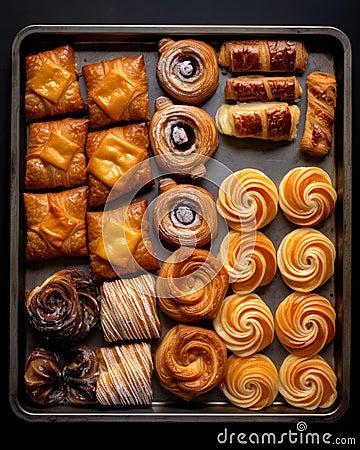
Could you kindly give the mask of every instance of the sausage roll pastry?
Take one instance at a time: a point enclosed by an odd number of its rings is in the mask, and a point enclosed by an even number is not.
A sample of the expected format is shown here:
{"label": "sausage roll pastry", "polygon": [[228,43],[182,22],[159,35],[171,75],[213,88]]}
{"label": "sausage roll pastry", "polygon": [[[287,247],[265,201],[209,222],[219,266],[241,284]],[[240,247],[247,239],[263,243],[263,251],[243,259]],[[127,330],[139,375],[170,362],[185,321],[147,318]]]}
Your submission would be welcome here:
{"label": "sausage roll pastry", "polygon": [[97,63],[85,65],[82,69],[87,91],[87,100],[88,104],[90,121],[92,128],[98,128],[121,121],[146,120],[150,120],[150,113],[148,99],[148,93],[147,76],[145,64],[144,55],[138,55],[130,57],[120,57],[109,60],[103,60]]}
{"label": "sausage roll pastry", "polygon": [[89,175],[89,207],[95,207],[105,204],[107,200],[113,200],[123,194],[142,187],[147,184],[153,183],[153,178],[149,158],[148,146],[149,148],[148,126],[145,122],[141,122],[97,131],[89,132],[87,137],[86,146],[86,152],[88,160],[87,170]]}
{"label": "sausage roll pastry", "polygon": [[296,105],[289,105],[284,102],[257,102],[243,103],[239,102],[236,104],[223,104],[217,110],[215,119],[219,132],[223,134],[240,138],[253,138],[276,141],[287,140],[293,140],[297,134],[297,128],[300,117],[300,108]]}
{"label": "sausage roll pastry", "polygon": [[153,271],[159,268],[158,261],[153,250],[149,232],[148,204],[147,200],[137,200],[113,210],[87,212],[87,229],[89,242],[90,264],[90,269],[94,279],[110,279],[127,274],[132,274],[144,270]]}
{"label": "sausage roll pastry", "polygon": [[60,256],[88,256],[88,251],[86,233],[86,217],[88,193],[88,186],[84,186],[68,190],[54,193],[23,193],[25,208],[27,229],[26,262],[41,261]]}
{"label": "sausage roll pastry", "polygon": [[26,59],[26,80],[25,105],[26,119],[30,121],[50,116],[55,116],[84,111],[86,106],[82,98],[78,78],[77,66],[73,49],[70,45],[65,45],[54,49],[27,56]]}
{"label": "sausage roll pastry", "polygon": [[308,54],[304,45],[298,41],[286,40],[264,40],[260,39],[258,40],[230,41],[223,43],[220,49],[218,61],[220,66],[233,72],[287,72],[304,71],[307,64]]}
{"label": "sausage roll pastry", "polygon": [[170,96],[179,101],[190,104],[199,104],[204,102],[212,96],[217,89],[219,80],[217,56],[215,49],[205,42],[192,39],[187,39],[176,41],[169,38],[164,38],[159,41],[158,47],[160,55],[157,65],[156,72],[157,79],[160,85]]}
{"label": "sausage roll pastry", "polygon": [[331,149],[333,137],[333,126],[335,117],[335,113],[337,90],[337,83],[334,75],[326,72],[313,72],[308,76],[307,83],[307,91],[308,95],[307,104],[307,108],[304,133],[300,145],[302,151],[312,156],[320,157],[326,155]]}
{"label": "sausage roll pastry", "polygon": [[218,146],[218,131],[214,119],[205,111],[195,106],[187,105],[174,105],[171,100],[166,97],[158,97],[155,102],[155,111],[150,123],[149,133],[151,146],[156,158],[157,163],[164,169],[179,176],[188,177],[195,179],[203,178],[206,173],[205,165],[207,161],[215,152]]}
{"label": "sausage roll pastry", "polygon": [[30,123],[29,130],[29,145],[26,158],[25,189],[45,189],[59,187],[72,187],[78,185],[82,185],[87,183],[86,160],[84,149],[89,123],[87,119],[77,119],[68,118],[61,120],[57,120],[45,122],[36,122]]}

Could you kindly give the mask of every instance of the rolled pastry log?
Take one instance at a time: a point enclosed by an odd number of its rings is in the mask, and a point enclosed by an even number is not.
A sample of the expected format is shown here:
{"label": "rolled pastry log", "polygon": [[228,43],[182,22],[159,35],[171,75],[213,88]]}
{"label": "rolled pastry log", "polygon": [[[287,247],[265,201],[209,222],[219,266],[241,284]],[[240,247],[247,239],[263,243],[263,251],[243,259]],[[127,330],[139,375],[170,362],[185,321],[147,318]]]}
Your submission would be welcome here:
{"label": "rolled pastry log", "polygon": [[284,102],[272,102],[264,103],[260,102],[242,103],[238,102],[236,105],[225,104],[221,105],[216,113],[216,122],[219,132],[223,134],[240,138],[254,138],[277,141],[284,140],[292,140],[296,137],[297,131],[297,127],[300,117],[300,109],[295,105],[289,105]]}

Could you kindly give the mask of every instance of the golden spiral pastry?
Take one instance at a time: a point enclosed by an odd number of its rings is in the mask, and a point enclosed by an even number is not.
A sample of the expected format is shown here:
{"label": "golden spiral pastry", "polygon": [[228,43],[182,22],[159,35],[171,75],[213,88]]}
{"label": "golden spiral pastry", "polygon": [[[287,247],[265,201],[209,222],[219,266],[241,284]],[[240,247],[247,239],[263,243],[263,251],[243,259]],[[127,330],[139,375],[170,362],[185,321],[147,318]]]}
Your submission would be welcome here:
{"label": "golden spiral pastry", "polygon": [[213,322],[214,328],[217,333],[223,341],[228,349],[232,351],[235,355],[243,357],[249,356],[260,351],[272,343],[274,336],[274,320],[270,309],[260,296],[254,293],[250,293],[244,295],[234,294],[225,298],[217,315]]}
{"label": "golden spiral pastry", "polygon": [[187,105],[174,105],[170,99],[166,97],[158,97],[155,102],[155,112],[151,120],[149,127],[149,135],[150,143],[158,164],[164,169],[179,176],[189,177],[195,179],[203,178],[206,173],[205,165],[209,157],[213,155],[217,149],[218,145],[218,132],[214,119],[205,111],[195,106]]}
{"label": "golden spiral pastry", "polygon": [[260,170],[250,168],[238,171],[233,173],[223,180],[219,188],[218,198],[216,203],[219,214],[224,217],[229,227],[238,231],[247,231],[262,228],[273,220],[277,214],[278,206],[278,192],[276,187],[272,180]]}
{"label": "golden spiral pastry", "polygon": [[216,258],[207,250],[195,248],[184,247],[180,247],[164,262],[162,266],[156,281],[156,292],[158,299],[158,304],[162,311],[177,321],[188,323],[204,319],[214,319],[227,292],[229,284],[227,272]]}
{"label": "golden spiral pastry", "polygon": [[332,184],[330,177],[324,170],[318,167],[296,167],[288,172],[283,178],[279,185],[279,204],[281,209],[288,220],[300,226],[312,226],[316,225],[324,220],[334,211],[337,198],[337,194],[335,189]]}
{"label": "golden spiral pastry", "polygon": [[308,227],[296,229],[286,235],[281,242],[277,252],[277,256],[278,266],[282,277],[285,283],[292,289],[299,292],[311,292],[328,281],[333,274],[336,255],[335,246],[328,237],[318,230]]}
{"label": "golden spiral pastry", "polygon": [[219,79],[219,72],[216,52],[214,48],[205,42],[192,39],[187,39],[176,41],[169,38],[162,38],[158,44],[158,48],[160,55],[157,65],[156,72],[157,79],[161,87],[171,96],[177,100],[185,103],[194,104],[199,104],[204,102],[212,96],[218,87]]}
{"label": "golden spiral pastry", "polygon": [[302,357],[290,354],[284,360],[279,370],[279,391],[286,401],[290,404],[296,407],[308,410],[313,410],[317,408],[326,408],[331,406],[337,398],[337,389],[336,391],[337,379],[336,374],[329,364],[319,355],[315,355],[311,357]]}
{"label": "golden spiral pastry", "polygon": [[335,310],[331,304],[326,298],[314,293],[305,293],[293,292],[280,303],[275,314],[275,331],[278,338],[284,347],[290,352],[299,356],[311,356],[317,353],[335,337],[335,324],[336,314]]}
{"label": "golden spiral pastry", "polygon": [[178,324],[169,330],[166,334],[155,352],[154,360],[155,370],[159,383],[165,388],[182,399],[188,401],[197,396],[205,393],[216,387],[222,380],[225,375],[227,356],[227,351],[225,345],[215,331],[199,327],[182,324]]}
{"label": "golden spiral pastry", "polygon": [[234,230],[230,230],[221,243],[219,254],[219,258],[229,275],[232,289],[235,293],[246,294],[254,291],[257,287],[269,284],[275,276],[277,268],[276,251],[274,246],[270,239],[261,232],[257,231],[250,233],[242,233]]}
{"label": "golden spiral pastry", "polygon": [[225,378],[220,385],[221,390],[230,402],[241,408],[246,408],[252,410],[259,410],[271,405],[274,401],[278,393],[278,372],[273,362],[266,356],[262,354],[256,354],[246,357],[239,357],[233,354],[228,358]]}

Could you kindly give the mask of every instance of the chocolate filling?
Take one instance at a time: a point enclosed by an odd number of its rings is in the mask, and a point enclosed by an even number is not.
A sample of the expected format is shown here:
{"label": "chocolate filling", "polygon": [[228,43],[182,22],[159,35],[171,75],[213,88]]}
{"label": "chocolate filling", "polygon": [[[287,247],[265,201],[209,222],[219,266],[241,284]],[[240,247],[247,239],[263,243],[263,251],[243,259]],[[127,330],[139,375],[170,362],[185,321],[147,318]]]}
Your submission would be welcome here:
{"label": "chocolate filling", "polygon": [[172,145],[175,149],[183,151],[187,150],[191,148],[195,141],[195,134],[192,128],[188,124],[181,122],[175,122],[171,128],[171,132],[170,136]]}

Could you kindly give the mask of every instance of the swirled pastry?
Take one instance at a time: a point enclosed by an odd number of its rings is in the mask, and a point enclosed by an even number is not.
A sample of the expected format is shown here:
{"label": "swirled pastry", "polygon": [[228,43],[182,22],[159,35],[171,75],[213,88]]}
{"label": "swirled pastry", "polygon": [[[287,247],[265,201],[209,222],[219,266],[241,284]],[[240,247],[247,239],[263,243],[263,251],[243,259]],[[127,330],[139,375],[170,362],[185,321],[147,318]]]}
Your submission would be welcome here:
{"label": "swirled pastry", "polygon": [[26,392],[34,403],[41,406],[47,406],[63,404],[80,405],[91,404],[96,403],[96,386],[98,375],[98,363],[95,352],[85,344],[81,344],[59,352],[54,352],[44,348],[37,348],[31,352],[26,362],[24,379]]}
{"label": "swirled pastry", "polygon": [[270,309],[260,296],[254,293],[241,295],[237,294],[230,295],[223,300],[219,311],[213,322],[214,328],[217,333],[223,341],[228,349],[232,351],[235,355],[243,357],[249,356],[260,351],[268,346],[272,343],[274,336],[274,320]]}
{"label": "swirled pastry", "polygon": [[90,276],[81,270],[73,268],[60,270],[49,277],[39,286],[34,287],[26,298],[25,305],[25,311],[30,323],[36,331],[48,344],[57,345],[66,345],[80,341],[88,334],[98,321],[100,310],[100,294],[96,285]]}
{"label": "swirled pastry", "polygon": [[222,380],[225,375],[227,356],[226,347],[215,331],[199,327],[182,324],[178,324],[168,331],[159,345],[156,349],[154,358],[155,372],[159,382],[163,387],[184,400],[188,401],[197,396],[205,393],[216,387]]}
{"label": "swirled pastry", "polygon": [[153,372],[153,363],[151,355],[151,347],[149,343],[142,342],[108,347],[101,347],[97,349],[96,353],[99,363],[99,371],[100,371],[96,388],[96,397],[100,404],[105,405],[147,405],[151,404],[153,397],[153,393],[151,379]]}
{"label": "swirled pastry", "polygon": [[318,230],[307,227],[303,227],[294,230],[286,235],[281,242],[278,248],[277,255],[278,266],[282,277],[285,283],[292,289],[299,292],[311,292],[328,281],[333,274],[336,255],[335,246],[328,237]]}
{"label": "swirled pastry", "polygon": [[261,232],[257,231],[250,233],[243,233],[231,230],[224,238],[221,244],[218,257],[229,275],[231,286],[234,293],[243,294],[247,294],[253,292],[257,287],[269,284],[275,276],[277,268],[276,250],[270,239]]}
{"label": "swirled pastry", "polygon": [[26,80],[25,103],[26,119],[29,121],[46,117],[85,111],[85,104],[81,95],[76,62],[74,52],[72,46],[65,45],[57,48],[32,55],[26,56]]}
{"label": "swirled pastry", "polygon": [[337,198],[337,192],[333,186],[329,175],[322,169],[318,167],[296,167],[288,172],[283,178],[279,185],[279,204],[285,216],[292,222],[300,226],[312,226],[316,225],[324,220],[334,211]]}
{"label": "swirled pastry", "polygon": [[186,39],[175,41],[169,38],[164,38],[159,41],[158,47],[160,55],[157,65],[156,72],[157,79],[160,85],[170,96],[179,101],[190,104],[199,104],[204,102],[212,96],[217,89],[219,80],[217,56],[215,49],[210,45],[205,42],[193,39]]}
{"label": "swirled pastry", "polygon": [[326,298],[314,293],[305,293],[293,292],[280,303],[276,311],[275,318],[275,331],[278,338],[284,347],[290,352],[295,355],[302,356],[311,356],[317,353],[335,337],[335,324],[336,314],[335,310],[331,304]]}
{"label": "swirled pastry", "polygon": [[274,401],[278,393],[278,372],[273,362],[266,356],[262,354],[256,354],[246,357],[239,357],[233,354],[228,358],[225,378],[220,385],[221,390],[230,402],[241,408],[246,408],[252,410],[260,410],[271,405]]}
{"label": "swirled pastry", "polygon": [[195,248],[184,247],[180,247],[163,263],[156,281],[156,290],[159,307],[168,315],[178,321],[188,323],[197,321],[203,319],[214,319],[225,296],[229,285],[228,274],[217,259],[207,250]]}
{"label": "swirled pastry", "polygon": [[159,185],[160,195],[156,198],[153,213],[153,219],[155,230],[157,230],[160,238],[167,244],[172,247],[186,246],[195,247],[202,247],[207,245],[217,235],[218,227],[218,221],[215,202],[211,194],[203,188],[198,186],[187,184],[178,184],[173,180],[169,178],[163,178]]}
{"label": "swirled pastry", "polygon": [[171,100],[166,97],[158,97],[155,102],[155,112],[151,120],[149,130],[149,134],[151,146],[156,158],[156,162],[164,169],[179,176],[188,177],[195,179],[204,177],[206,173],[206,169],[205,165],[209,157],[213,155],[218,146],[218,133],[214,119],[205,111],[195,106],[189,105],[174,105]]}
{"label": "swirled pastry", "polygon": [[337,389],[336,391],[337,379],[336,374],[329,364],[319,355],[315,355],[311,357],[302,357],[290,354],[284,360],[279,370],[279,392],[288,403],[296,407],[308,410],[313,410],[317,408],[328,408],[333,404],[337,397]]}
{"label": "swirled pastry", "polygon": [[248,168],[233,173],[224,179],[220,185],[216,204],[219,214],[224,217],[229,227],[235,230],[244,232],[262,228],[271,222],[276,216],[278,209],[278,191],[273,181],[264,173],[256,169]]}

